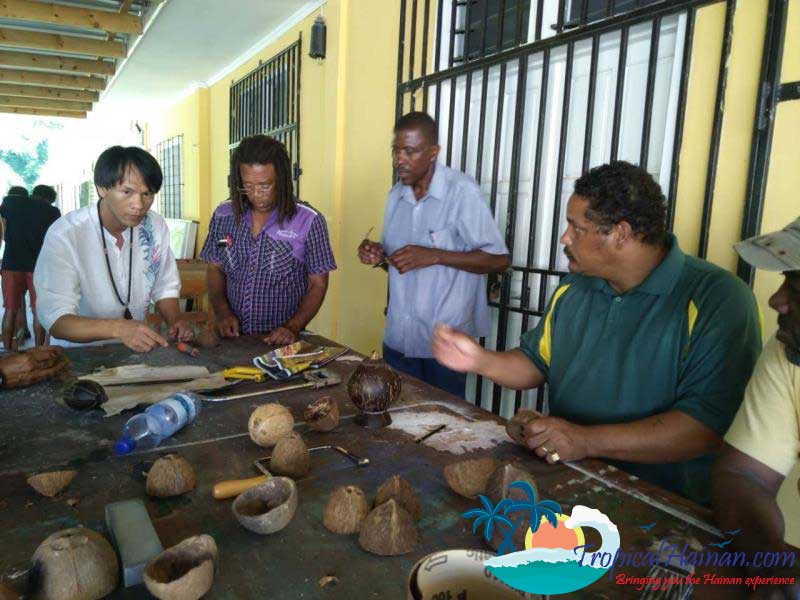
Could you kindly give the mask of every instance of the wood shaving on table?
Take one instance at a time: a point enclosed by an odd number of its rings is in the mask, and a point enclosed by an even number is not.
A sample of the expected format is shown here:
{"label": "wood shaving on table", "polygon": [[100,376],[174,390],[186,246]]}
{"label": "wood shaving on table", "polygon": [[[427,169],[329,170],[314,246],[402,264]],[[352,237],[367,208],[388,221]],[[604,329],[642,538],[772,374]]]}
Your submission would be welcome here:
{"label": "wood shaving on table", "polygon": [[414,412],[410,410],[402,412],[392,412],[392,423],[388,427],[405,432],[414,438],[424,435],[440,425],[445,425],[445,429],[434,434],[420,443],[427,445],[437,450],[447,452],[458,455],[474,451],[495,448],[499,443],[509,441],[505,428],[492,420],[480,421],[470,421],[457,415],[435,412]]}
{"label": "wood shaving on table", "polygon": [[187,365],[155,367],[143,364],[135,364],[101,369],[91,374],[80,376],[79,379],[89,379],[101,385],[106,386],[133,384],[138,384],[144,382],[160,382],[173,381],[180,379],[190,380],[210,376],[207,367]]}
{"label": "wood shaving on table", "polygon": [[124,410],[135,407],[139,404],[153,404],[177,392],[219,388],[231,383],[224,379],[222,370],[206,377],[202,377],[191,381],[156,384],[115,386],[104,388],[109,400],[100,406],[105,412],[107,417],[118,414]]}

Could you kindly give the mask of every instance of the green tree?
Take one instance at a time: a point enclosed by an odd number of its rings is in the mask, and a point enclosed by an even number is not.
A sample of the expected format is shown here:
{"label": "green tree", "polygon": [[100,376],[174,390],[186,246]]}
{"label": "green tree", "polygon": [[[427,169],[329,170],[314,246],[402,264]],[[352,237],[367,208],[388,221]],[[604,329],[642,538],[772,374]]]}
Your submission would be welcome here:
{"label": "green tree", "polygon": [[44,138],[36,146],[34,152],[19,152],[12,150],[6,150],[0,149],[0,159],[8,164],[14,172],[18,174],[29,187],[33,186],[39,179],[39,174],[42,168],[46,164],[49,155],[48,148],[48,141]]}

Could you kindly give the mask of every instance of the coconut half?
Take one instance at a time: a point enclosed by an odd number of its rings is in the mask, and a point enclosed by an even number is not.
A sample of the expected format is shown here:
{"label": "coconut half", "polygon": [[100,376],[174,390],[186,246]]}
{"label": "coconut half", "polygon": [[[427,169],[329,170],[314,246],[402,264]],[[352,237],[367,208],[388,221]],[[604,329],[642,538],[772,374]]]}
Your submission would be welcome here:
{"label": "coconut half", "polygon": [[332,430],[339,425],[340,415],[339,407],[336,400],[330,396],[324,396],[306,407],[303,414],[304,420],[309,428],[316,431],[325,432]]}
{"label": "coconut half", "polygon": [[413,550],[418,542],[418,532],[412,517],[395,499],[390,499],[371,511],[367,516],[362,525],[359,537],[359,543],[362,548],[374,554],[385,556],[391,556],[404,554]]}
{"label": "coconut half", "polygon": [[444,469],[445,479],[452,490],[463,497],[472,499],[486,491],[487,482],[499,463],[492,457],[482,457],[484,458],[468,459],[449,464]]}
{"label": "coconut half", "polygon": [[83,528],[70,528],[53,534],[44,540],[35,551],[32,559],[33,565],[35,594],[32,596],[38,600],[93,600],[105,597],[118,586],[118,563],[116,553],[108,541],[97,532]]}
{"label": "coconut half", "polygon": [[38,493],[46,497],[53,497],[69,485],[76,475],[78,471],[70,470],[60,471],[42,473],[31,476],[27,479],[27,483]]}
{"label": "coconut half", "polygon": [[188,538],[164,551],[149,562],[144,569],[143,578],[146,587],[153,596],[162,600],[196,600],[206,594],[212,585],[218,559],[217,545],[211,536],[204,534]]}
{"label": "coconut half", "polygon": [[407,481],[398,475],[394,475],[384,482],[379,488],[376,494],[375,503],[375,507],[380,505],[391,499],[395,499],[411,516],[416,521],[421,517],[422,511],[421,505],[415,490]]}
{"label": "coconut half", "polygon": [[333,491],[324,510],[323,517],[323,524],[330,531],[340,534],[350,534],[359,532],[365,518],[370,511],[369,504],[363,491],[358,486],[340,486]]}
{"label": "coconut half", "polygon": [[265,482],[249,489],[236,498],[232,506],[233,512],[237,519],[245,528],[260,534],[270,534],[279,531],[288,525],[296,512],[298,500],[297,488],[293,480],[286,477],[274,477]]}

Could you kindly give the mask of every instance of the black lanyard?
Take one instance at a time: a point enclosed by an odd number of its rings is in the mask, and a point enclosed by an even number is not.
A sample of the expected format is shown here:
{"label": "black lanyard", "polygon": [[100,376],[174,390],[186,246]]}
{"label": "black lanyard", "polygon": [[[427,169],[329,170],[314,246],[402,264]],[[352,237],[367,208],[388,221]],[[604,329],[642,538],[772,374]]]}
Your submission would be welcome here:
{"label": "black lanyard", "polygon": [[114,292],[120,304],[125,307],[123,318],[127,320],[132,320],[132,315],[129,310],[129,306],[131,295],[132,267],[133,233],[133,228],[130,228],[129,257],[129,272],[128,281],[127,302],[124,303],[117,289],[114,278],[112,273],[108,256],[108,250],[106,245],[102,222],[100,214],[100,201],[98,201],[97,206],[98,219],[100,226],[101,239],[108,273],[111,281]]}

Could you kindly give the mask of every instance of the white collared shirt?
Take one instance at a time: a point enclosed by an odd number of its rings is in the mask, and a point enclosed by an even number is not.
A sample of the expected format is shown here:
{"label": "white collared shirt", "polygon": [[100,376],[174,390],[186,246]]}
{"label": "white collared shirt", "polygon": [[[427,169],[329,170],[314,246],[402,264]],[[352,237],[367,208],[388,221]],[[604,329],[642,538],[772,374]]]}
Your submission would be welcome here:
{"label": "white collared shirt", "polygon": [[[114,291],[104,256],[96,203],[67,214],[55,222],[48,230],[34,272],[34,285],[37,297],[36,311],[42,325],[49,330],[62,315],[74,315],[93,318],[110,319],[122,318],[125,310]],[[169,245],[169,229],[161,216],[150,210],[144,220],[133,229],[133,264],[129,310],[135,320],[143,321],[151,303],[167,298],[179,298],[180,280],[175,259]],[[123,246],[118,248],[116,238],[103,227],[110,268],[120,297],[126,303],[128,291],[131,230],[123,232]]]}

